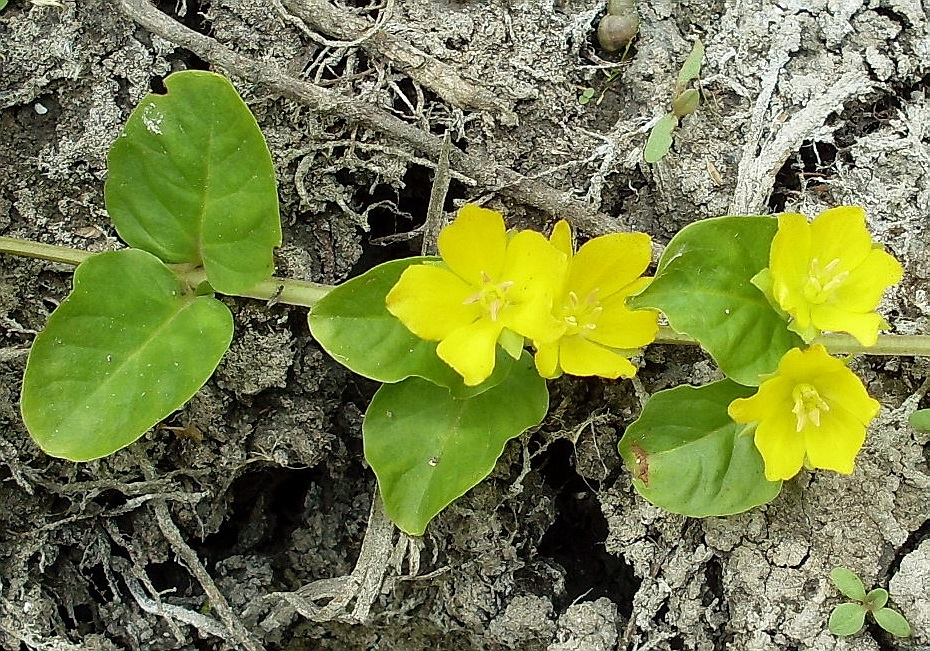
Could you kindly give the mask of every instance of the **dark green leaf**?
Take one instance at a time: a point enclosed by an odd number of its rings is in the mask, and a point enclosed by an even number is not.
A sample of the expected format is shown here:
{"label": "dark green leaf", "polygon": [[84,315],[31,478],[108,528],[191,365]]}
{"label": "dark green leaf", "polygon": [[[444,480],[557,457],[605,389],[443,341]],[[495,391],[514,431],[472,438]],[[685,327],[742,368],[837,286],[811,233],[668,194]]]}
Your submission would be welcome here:
{"label": "dark green leaf", "polygon": [[859,576],[851,570],[845,567],[837,567],[830,571],[829,575],[833,583],[841,593],[850,598],[859,601],[864,601],[867,595],[863,584]]}
{"label": "dark green leaf", "polygon": [[673,113],[666,113],[659,121],[655,123],[650,131],[644,150],[644,161],[651,164],[657,162],[667,154],[672,144],[672,134],[678,123],[678,119]]}
{"label": "dark green leaf", "polygon": [[839,636],[849,636],[855,634],[861,630],[864,624],[865,615],[866,611],[865,607],[858,603],[843,603],[834,608],[829,619],[828,626],[830,631]]}
{"label": "dark green leaf", "polygon": [[630,301],[632,308],[656,308],[665,313],[672,328],[697,340],[713,357],[727,376],[739,383],[751,386],[760,385],[760,375],[774,372],[783,354],[793,347],[802,345],[801,339],[787,328],[787,321],[773,309],[766,296],[750,282],[758,272],[768,266],[770,245],[778,224],[773,217],[739,216],[707,219],[689,225],[674,236],[659,261],[655,279],[645,291]]}
{"label": "dark green leaf", "polygon": [[525,353],[507,377],[497,385],[471,398],[456,398],[446,389],[419,378],[410,378],[396,384],[387,384],[380,388],[371,402],[363,423],[365,456],[376,475],[387,513],[400,529],[412,535],[422,535],[428,522],[451,502],[464,494],[490,474],[507,441],[542,421],[548,407],[548,396],[545,381],[536,373],[531,356]]}
{"label": "dark green leaf", "polygon": [[908,637],[911,633],[911,628],[905,617],[896,611],[889,608],[882,608],[873,612],[873,615],[877,623],[885,630],[898,637]]}
{"label": "dark green leaf", "polygon": [[105,194],[107,208],[120,236],[131,245],[153,253],[165,262],[203,265],[210,284],[220,292],[231,294],[245,292],[273,273],[273,249],[282,242],[274,166],[256,121],[229,81],[219,75],[202,71],[183,71],[166,77],[167,95],[150,94],[141,101],[110,150]]}
{"label": "dark green leaf", "polygon": [[182,405],[208,380],[229,345],[233,330],[232,315],[224,304],[209,296],[184,296],[178,278],[156,257],[139,249],[98,254],[81,263],[74,275],[74,290],[52,315],[45,330],[36,337],[29,356],[22,389],[21,408],[28,430],[42,449],[49,454],[79,462],[105,456],[129,444]]}
{"label": "dark green leaf", "polygon": [[669,511],[695,517],[726,515],[741,512],[772,500],[780,491],[781,483],[765,480],[763,462],[750,435],[740,435],[745,427],[732,421],[726,412],[729,402],[753,394],[752,390],[726,379],[701,387],[681,386],[655,393],[647,402],[639,418],[628,427],[619,445],[619,451],[632,474],[634,487],[647,500]]}

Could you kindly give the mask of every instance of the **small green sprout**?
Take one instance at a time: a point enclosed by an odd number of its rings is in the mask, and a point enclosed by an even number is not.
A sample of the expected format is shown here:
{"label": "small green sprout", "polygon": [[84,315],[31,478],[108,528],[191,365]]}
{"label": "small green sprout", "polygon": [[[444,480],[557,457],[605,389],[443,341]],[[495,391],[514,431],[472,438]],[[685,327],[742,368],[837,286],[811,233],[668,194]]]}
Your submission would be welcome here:
{"label": "small green sprout", "polygon": [[644,149],[644,160],[648,163],[656,163],[668,153],[672,143],[672,134],[682,118],[694,112],[700,103],[700,91],[696,88],[689,88],[689,84],[700,77],[701,64],[704,54],[704,46],[700,40],[696,40],[688,57],[680,69],[674,91],[671,98],[672,110],[661,117],[652,127]]}
{"label": "small green sprout", "polygon": [[582,91],[578,98],[578,103],[581,105],[585,105],[592,101],[597,91],[592,87],[585,87]]}
{"label": "small green sprout", "polygon": [[849,636],[858,633],[863,627],[866,613],[870,613],[880,627],[897,637],[908,637],[911,631],[909,623],[900,613],[886,606],[889,594],[885,589],[876,588],[866,592],[863,582],[856,573],[846,567],[836,567],[830,573],[830,578],[841,593],[854,601],[837,605],[832,612],[828,624],[830,631],[839,636]]}
{"label": "small green sprout", "polygon": [[917,430],[925,432],[930,432],[930,409],[920,409],[911,413],[908,420],[911,427]]}

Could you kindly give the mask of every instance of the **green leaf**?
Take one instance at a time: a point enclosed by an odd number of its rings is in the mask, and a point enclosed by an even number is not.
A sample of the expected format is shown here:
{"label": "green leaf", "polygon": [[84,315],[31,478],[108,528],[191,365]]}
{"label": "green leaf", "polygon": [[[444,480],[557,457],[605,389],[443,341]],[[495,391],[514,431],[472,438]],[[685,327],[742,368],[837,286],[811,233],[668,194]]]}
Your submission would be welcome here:
{"label": "green leaf", "polygon": [[696,89],[686,89],[683,93],[673,100],[672,109],[672,113],[680,119],[692,113],[698,108],[700,101],[700,92]]}
{"label": "green leaf", "polygon": [[880,588],[875,588],[867,593],[864,600],[869,607],[874,611],[883,608],[887,603],[889,596],[887,590]]}
{"label": "green leaf", "polygon": [[860,631],[864,624],[865,615],[866,611],[865,607],[858,603],[843,603],[834,608],[829,619],[828,626],[830,631],[839,636],[850,636]]}
{"label": "green leaf", "polygon": [[930,432],[930,409],[920,409],[911,413],[908,419],[910,427],[920,431]]}
{"label": "green leaf", "polygon": [[384,263],[336,287],[314,306],[308,318],[312,335],[330,355],[355,373],[384,383],[393,383],[412,376],[422,377],[434,383],[448,387],[463,385],[462,378],[436,355],[437,342],[428,342],[417,337],[386,309],[385,297],[408,266],[438,260],[438,258],[414,257]]}
{"label": "green leaf", "polygon": [[863,584],[859,576],[853,571],[845,567],[840,566],[833,569],[829,574],[830,578],[839,591],[846,596],[857,601],[864,601],[867,595]]}
{"label": "green leaf", "polygon": [[705,50],[703,44],[700,40],[696,40],[688,57],[680,69],[677,82],[679,89],[683,89],[692,80],[699,78],[700,74],[701,66]]}
{"label": "green leaf", "polygon": [[633,475],[633,485],[646,500],[669,511],[695,517],[727,515],[741,512],[775,499],[781,488],[781,481],[771,482],[765,479],[763,461],[754,444],[752,436],[741,434],[745,428],[731,420],[726,409],[732,400],[752,395],[752,390],[726,379],[700,387],[680,386],[654,394],[647,402],[639,418],[629,426],[619,444],[619,452]]}
{"label": "green leaf", "polygon": [[655,123],[650,131],[644,150],[644,161],[651,164],[657,162],[667,154],[672,144],[672,134],[678,123],[678,119],[673,113],[666,113],[659,121]]}
{"label": "green leaf", "polygon": [[911,633],[911,628],[905,617],[896,611],[889,608],[880,608],[872,613],[877,623],[886,631],[898,637],[908,637]]}
{"label": "green leaf", "polygon": [[545,381],[537,374],[530,356],[525,352],[507,377],[497,385],[471,398],[456,398],[446,389],[419,378],[409,378],[399,383],[382,386],[375,395],[367,411],[363,426],[365,456],[376,475],[387,513],[400,529],[412,535],[422,535],[429,521],[450,503],[465,493],[490,474],[507,441],[542,421],[548,407],[548,394]]}
{"label": "green leaf", "polygon": [[1,11],[7,6],[8,2],[8,0],[0,0],[0,11]]}
{"label": "green leaf", "polygon": [[110,150],[105,195],[107,208],[120,236],[131,245],[153,253],[167,263],[185,263],[204,267],[208,280],[217,291],[229,294],[243,293],[273,274],[273,249],[282,243],[274,165],[255,119],[228,80],[219,75],[202,71],[183,71],[165,78],[166,95],[149,94],[140,102]]}
{"label": "green leaf", "polygon": [[770,245],[778,224],[774,218],[758,216],[732,216],[704,220],[688,225],[673,237],[660,259],[654,281],[639,295],[630,300],[631,308],[655,308],[665,313],[672,328],[695,339],[711,354],[725,374],[736,382],[751,386],[760,385],[760,375],[774,373],[783,354],[792,348],[803,345],[801,339],[788,329],[786,320],[773,309],[766,296],[750,282],[758,272],[768,266]]}
{"label": "green leaf", "polygon": [[51,316],[45,330],[36,337],[28,359],[21,396],[22,416],[30,433],[45,453],[78,462],[103,457],[129,444],[182,405],[208,380],[229,345],[233,330],[232,314],[224,304],[211,297],[185,296],[177,276],[153,255],[134,249],[99,254],[83,262],[74,273],[74,289]]}

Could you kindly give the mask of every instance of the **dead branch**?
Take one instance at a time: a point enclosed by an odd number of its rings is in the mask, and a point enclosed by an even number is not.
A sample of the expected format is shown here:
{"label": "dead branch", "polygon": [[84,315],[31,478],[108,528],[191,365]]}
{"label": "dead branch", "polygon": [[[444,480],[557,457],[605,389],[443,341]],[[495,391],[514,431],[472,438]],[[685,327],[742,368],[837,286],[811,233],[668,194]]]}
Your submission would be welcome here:
{"label": "dead branch", "polygon": [[[284,4],[302,21],[322,33],[360,45],[371,56],[388,60],[396,68],[418,83],[428,88],[449,104],[465,109],[483,110],[499,116],[505,125],[516,125],[518,120],[510,104],[502,101],[499,95],[479,85],[463,79],[454,68],[420,50],[402,38],[383,29],[371,34],[375,27],[368,21],[336,7],[327,0],[285,0]],[[366,40],[360,40],[366,34],[370,34]]]}
{"label": "dead branch", "polygon": [[[343,96],[292,76],[266,61],[257,61],[239,54],[209,37],[199,34],[157,10],[145,0],[116,0],[122,12],[153,33],[179,46],[194,52],[197,56],[234,75],[248,80],[278,94],[301,102],[319,112],[336,115],[350,123],[378,131],[393,139],[405,142],[432,160],[439,160],[442,148],[442,139],[410,125],[371,104]],[[530,179],[508,168],[489,163],[453,148],[450,157],[451,167],[473,179],[487,191],[499,192],[514,200],[537,208],[553,216],[566,219],[578,228],[594,236],[624,228],[616,218],[593,211],[569,194],[554,189],[543,183]]]}

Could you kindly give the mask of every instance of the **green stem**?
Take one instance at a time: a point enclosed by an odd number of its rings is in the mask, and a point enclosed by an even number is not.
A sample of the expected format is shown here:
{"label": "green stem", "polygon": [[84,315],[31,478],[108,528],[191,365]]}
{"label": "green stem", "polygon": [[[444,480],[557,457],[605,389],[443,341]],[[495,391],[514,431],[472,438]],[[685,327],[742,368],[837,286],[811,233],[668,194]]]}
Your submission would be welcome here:
{"label": "green stem", "polygon": [[[852,336],[844,334],[825,334],[813,341],[822,344],[833,353],[897,356],[903,355],[930,356],[930,335],[879,335],[876,345],[869,347],[862,346]],[[335,287],[294,279],[272,277],[241,296],[245,297],[311,308]],[[7,237],[0,237],[0,253],[4,253],[73,265],[77,265],[90,257],[92,253],[68,247],[47,244]],[[655,342],[660,344],[697,345],[696,341],[689,336],[678,333],[669,327],[660,327]],[[175,267],[176,273],[195,286],[203,279],[203,269],[186,270]]]}

